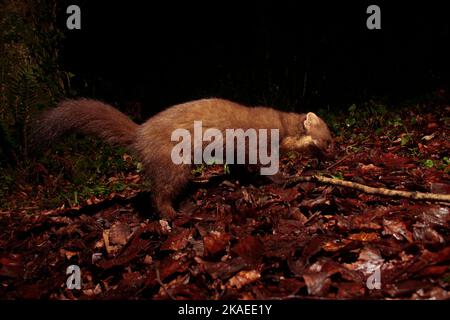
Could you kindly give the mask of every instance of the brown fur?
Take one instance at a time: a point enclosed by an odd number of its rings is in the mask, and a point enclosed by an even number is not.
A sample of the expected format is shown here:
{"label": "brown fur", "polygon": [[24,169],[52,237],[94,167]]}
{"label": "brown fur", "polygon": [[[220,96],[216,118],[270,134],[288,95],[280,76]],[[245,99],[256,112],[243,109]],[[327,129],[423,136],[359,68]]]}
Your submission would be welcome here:
{"label": "brown fur", "polygon": [[125,146],[137,155],[142,162],[146,174],[152,185],[154,206],[165,217],[172,217],[175,213],[171,202],[180,192],[190,179],[191,173],[190,165],[175,165],[171,159],[171,151],[176,142],[171,142],[171,134],[175,129],[182,128],[189,130],[192,135],[194,121],[202,120],[203,129],[210,128],[215,128],[224,132],[226,128],[259,129],[278,129],[281,143],[281,150],[297,150],[307,152],[318,150],[328,155],[332,149],[331,136],[327,126],[322,120],[313,114],[301,114],[281,112],[267,107],[247,107],[223,99],[204,99],[173,106],[157,114],[139,126],[119,111],[108,105],[95,100],[85,99],[62,101],[58,107],[46,112],[37,123],[34,139],[35,143],[47,144],[68,131],[77,130],[87,134],[94,134],[110,143]]}

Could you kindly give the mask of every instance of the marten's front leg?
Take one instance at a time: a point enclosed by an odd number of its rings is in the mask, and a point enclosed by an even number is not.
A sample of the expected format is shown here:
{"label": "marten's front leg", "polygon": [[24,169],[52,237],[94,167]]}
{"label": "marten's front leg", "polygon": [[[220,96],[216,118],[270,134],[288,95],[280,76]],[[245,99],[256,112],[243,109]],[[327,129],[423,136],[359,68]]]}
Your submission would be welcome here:
{"label": "marten's front leg", "polygon": [[169,196],[171,195],[154,193],[152,196],[153,201],[153,205],[161,216],[161,217],[165,219],[170,220],[174,219],[176,216],[176,212],[172,205],[172,198]]}

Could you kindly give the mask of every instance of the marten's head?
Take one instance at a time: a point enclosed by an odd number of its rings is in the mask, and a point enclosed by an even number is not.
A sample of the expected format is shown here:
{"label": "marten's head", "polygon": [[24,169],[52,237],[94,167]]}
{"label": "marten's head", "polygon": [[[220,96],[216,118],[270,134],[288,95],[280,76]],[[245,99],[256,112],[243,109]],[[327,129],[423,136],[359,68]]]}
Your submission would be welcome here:
{"label": "marten's head", "polygon": [[325,122],[315,114],[311,112],[308,112],[302,124],[303,127],[298,136],[289,136],[283,139],[281,143],[281,148],[285,150],[296,151],[328,158],[334,157],[334,145],[330,130]]}

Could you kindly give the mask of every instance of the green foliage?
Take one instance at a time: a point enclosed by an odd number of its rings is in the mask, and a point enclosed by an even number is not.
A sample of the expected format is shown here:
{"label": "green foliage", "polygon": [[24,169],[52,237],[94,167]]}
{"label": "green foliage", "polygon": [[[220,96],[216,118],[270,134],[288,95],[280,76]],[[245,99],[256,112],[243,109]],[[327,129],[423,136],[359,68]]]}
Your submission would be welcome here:
{"label": "green foliage", "polygon": [[379,128],[385,125],[384,117],[387,112],[387,108],[385,104],[371,100],[367,101],[369,102],[363,104],[359,107],[353,103],[348,109],[348,115],[345,121],[347,127],[353,127],[356,125],[360,126],[364,126],[374,128]]}
{"label": "green foliage", "polygon": [[337,172],[333,175],[331,176],[336,179],[343,180],[344,178],[342,172]]}
{"label": "green foliage", "polygon": [[139,173],[143,171],[143,166],[141,162],[136,162],[136,172]]}
{"label": "green foliage", "polygon": [[43,206],[50,208],[60,206],[64,203],[75,205],[83,203],[92,196],[100,197],[109,195],[113,192],[121,192],[130,187],[137,186],[130,182],[124,182],[123,179],[127,173],[136,172],[136,167],[140,163],[132,160],[125,162],[125,150],[121,148],[112,147],[94,138],[85,137],[81,139],[75,134],[54,146],[53,151],[48,151],[39,161],[47,168],[50,175],[57,178],[59,182],[52,190],[46,185],[44,189],[46,193],[43,196]]}
{"label": "green foliage", "polygon": [[450,283],[450,274],[445,275],[442,279],[444,281],[448,283]]}
{"label": "green foliage", "polygon": [[387,121],[387,124],[394,127],[399,127],[403,125],[403,120],[398,116],[395,117]]}
{"label": "green foliage", "polygon": [[450,173],[450,167],[449,169],[450,162],[450,158],[446,156],[445,156],[440,160],[436,162],[438,163],[435,163],[435,167],[439,170],[442,170],[447,173]]}
{"label": "green foliage", "polygon": [[62,70],[59,63],[58,52],[64,35],[56,26],[57,0],[24,0],[20,1],[6,0],[0,3],[0,132],[3,136],[3,143],[0,147],[0,166],[27,158],[28,148],[28,138],[31,119],[38,111],[54,103],[68,93],[71,74]]}
{"label": "green foliage", "polygon": [[423,161],[423,165],[428,168],[432,168],[435,164],[433,160],[429,159]]}
{"label": "green foliage", "polygon": [[0,198],[4,198],[5,196],[8,192],[14,185],[15,179],[14,172],[9,172],[2,168],[0,168]]}
{"label": "green foliage", "polygon": [[193,176],[198,176],[202,174],[205,170],[206,168],[206,164],[202,163],[201,165],[197,165],[191,170],[191,174],[195,175]]}
{"label": "green foliage", "polygon": [[331,131],[332,131],[336,134],[339,134],[341,128],[340,124],[340,120],[336,112],[334,112],[330,110],[330,106],[327,106],[327,108],[322,108],[317,111],[317,113],[321,118],[325,120],[325,121],[328,125]]}
{"label": "green foliage", "polygon": [[420,151],[418,147],[410,147],[409,149],[408,147],[408,152],[411,157],[415,157],[416,158],[421,156]]}
{"label": "green foliage", "polygon": [[368,101],[359,105],[353,104],[349,106],[346,113],[341,114],[331,111],[329,105],[327,109],[320,109],[318,113],[327,123],[332,131],[337,135],[346,135],[351,132],[356,128],[367,127],[377,130],[377,134],[381,134],[386,124],[385,120],[388,109],[384,103],[373,100]]}
{"label": "green foliage", "polygon": [[404,135],[401,139],[401,146],[405,146],[406,145],[410,142],[411,138],[412,137],[408,134]]}
{"label": "green foliage", "polygon": [[78,192],[76,191],[74,191],[74,199],[73,204],[75,205],[79,205],[78,198]]}

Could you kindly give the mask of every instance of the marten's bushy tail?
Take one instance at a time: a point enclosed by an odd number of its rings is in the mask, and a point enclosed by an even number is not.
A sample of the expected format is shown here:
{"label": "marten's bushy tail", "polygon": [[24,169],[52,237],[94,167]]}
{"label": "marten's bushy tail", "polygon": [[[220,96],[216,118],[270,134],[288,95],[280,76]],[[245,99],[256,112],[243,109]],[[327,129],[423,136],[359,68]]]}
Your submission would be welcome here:
{"label": "marten's bushy tail", "polygon": [[45,111],[39,119],[35,122],[30,139],[33,150],[49,147],[53,142],[64,134],[70,132],[81,132],[88,135],[94,135],[113,145],[123,146],[132,149],[136,139],[136,133],[138,125],[131,120],[125,115],[111,106],[96,100],[84,99],[62,101],[56,108]]}

